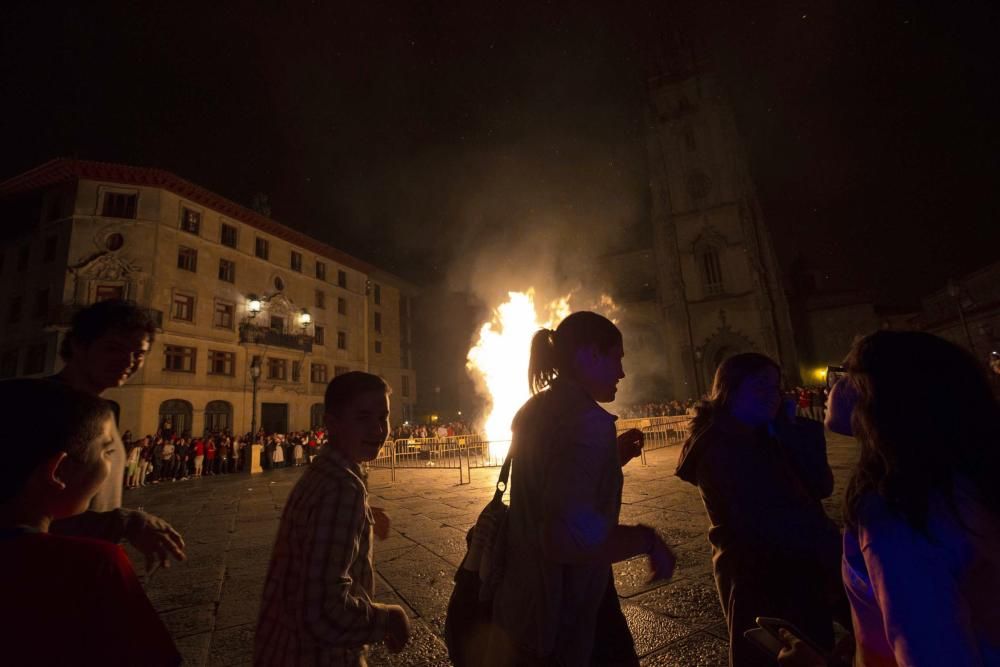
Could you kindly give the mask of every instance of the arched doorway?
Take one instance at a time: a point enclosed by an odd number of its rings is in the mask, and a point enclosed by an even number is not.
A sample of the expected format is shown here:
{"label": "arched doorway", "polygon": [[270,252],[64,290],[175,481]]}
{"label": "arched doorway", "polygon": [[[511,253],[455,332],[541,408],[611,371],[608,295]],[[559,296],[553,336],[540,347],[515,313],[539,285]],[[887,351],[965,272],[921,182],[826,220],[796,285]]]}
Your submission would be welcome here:
{"label": "arched doorway", "polygon": [[217,400],[208,402],[205,409],[205,432],[216,432],[221,431],[232,432],[232,419],[233,409],[231,404],[226,401]]}
{"label": "arched doorway", "polygon": [[185,433],[190,433],[192,422],[193,409],[190,402],[180,399],[171,399],[161,403],[159,411],[159,428],[172,434],[176,434],[181,435]]}
{"label": "arched doorway", "polygon": [[324,416],[325,408],[323,403],[316,403],[311,406],[310,411],[310,429],[316,429],[322,426],[324,422]]}

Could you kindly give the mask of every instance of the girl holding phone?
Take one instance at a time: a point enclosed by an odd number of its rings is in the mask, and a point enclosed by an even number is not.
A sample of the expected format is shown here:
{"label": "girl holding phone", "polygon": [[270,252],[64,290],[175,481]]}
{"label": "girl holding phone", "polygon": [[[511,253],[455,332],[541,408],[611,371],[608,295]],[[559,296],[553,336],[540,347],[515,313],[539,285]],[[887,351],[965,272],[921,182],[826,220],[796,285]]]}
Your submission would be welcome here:
{"label": "girl holding phone", "polygon": [[708,535],[713,548],[713,570],[730,637],[730,665],[736,667],[774,665],[774,660],[748,641],[743,633],[756,627],[757,616],[786,618],[826,650],[832,648],[834,603],[842,599],[837,572],[840,555],[840,532],[825,513],[820,501],[832,493],[833,477],[826,460],[825,441],[822,424],[809,420],[798,420],[782,411],[780,366],[764,354],[748,353],[728,357],[717,369],[710,395],[696,411],[691,436],[683,446],[676,473],[679,478],[698,486],[711,524]]}

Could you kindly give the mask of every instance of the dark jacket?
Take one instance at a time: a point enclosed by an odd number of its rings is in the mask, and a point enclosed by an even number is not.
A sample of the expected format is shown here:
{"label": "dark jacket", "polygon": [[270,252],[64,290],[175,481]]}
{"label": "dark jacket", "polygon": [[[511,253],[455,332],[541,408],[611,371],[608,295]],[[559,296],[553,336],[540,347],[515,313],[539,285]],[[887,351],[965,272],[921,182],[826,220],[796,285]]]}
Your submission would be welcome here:
{"label": "dark jacket", "polygon": [[774,430],[752,429],[725,415],[719,415],[685,442],[675,475],[699,488],[711,523],[709,538],[717,552],[732,550],[765,557],[770,552],[785,555],[828,554],[839,549],[839,531],[825,513],[820,501],[832,493],[833,477],[826,460],[825,438],[822,425],[811,420],[799,420],[777,426]]}

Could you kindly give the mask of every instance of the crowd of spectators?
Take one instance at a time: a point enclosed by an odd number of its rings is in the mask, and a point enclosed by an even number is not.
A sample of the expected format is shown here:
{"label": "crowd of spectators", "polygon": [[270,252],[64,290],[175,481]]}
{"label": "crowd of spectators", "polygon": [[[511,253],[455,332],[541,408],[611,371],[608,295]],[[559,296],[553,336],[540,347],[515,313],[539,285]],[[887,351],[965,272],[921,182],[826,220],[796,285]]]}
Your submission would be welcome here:
{"label": "crowd of spectators", "polygon": [[632,405],[618,409],[618,417],[625,419],[670,416],[692,415],[697,402],[693,399],[688,399],[684,401],[676,400],[661,402],[651,402]]}
{"label": "crowd of spectators", "polygon": [[406,423],[393,429],[390,435],[390,439],[427,438],[442,438],[461,435],[473,434],[473,430],[466,422],[458,420],[452,422],[432,424],[412,424]]}
{"label": "crowd of spectators", "polygon": [[[154,436],[148,435],[135,440],[127,430],[123,435],[123,442],[126,448],[125,488],[136,488],[142,486],[245,471],[252,438],[250,434],[235,436],[226,431],[206,433],[203,437],[191,437],[189,433],[177,434],[161,430]],[[273,469],[310,463],[327,440],[323,429],[282,434],[258,433],[258,441],[262,444],[260,464],[265,469]]]}

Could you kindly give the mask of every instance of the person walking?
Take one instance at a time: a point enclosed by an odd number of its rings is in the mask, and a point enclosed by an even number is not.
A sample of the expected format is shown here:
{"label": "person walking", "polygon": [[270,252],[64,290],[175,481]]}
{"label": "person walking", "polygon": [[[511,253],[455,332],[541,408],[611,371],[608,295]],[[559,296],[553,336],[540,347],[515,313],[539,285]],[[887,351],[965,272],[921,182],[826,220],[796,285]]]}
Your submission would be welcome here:
{"label": "person walking", "polygon": [[619,523],[624,465],[642,451],[642,433],[633,430],[616,438],[615,418],[598,404],[613,401],[622,377],[623,342],[620,330],[606,318],[591,312],[575,312],[563,320],[555,330],[542,329],[532,339],[528,382],[533,395],[519,411],[513,423],[511,492],[504,574],[493,603],[494,626],[486,656],[490,666],[550,664],[582,666],[593,664],[638,665],[633,639],[620,607],[611,568],[612,564],[646,553],[654,579],[670,578],[676,559],[658,534],[649,526],[630,526]]}

